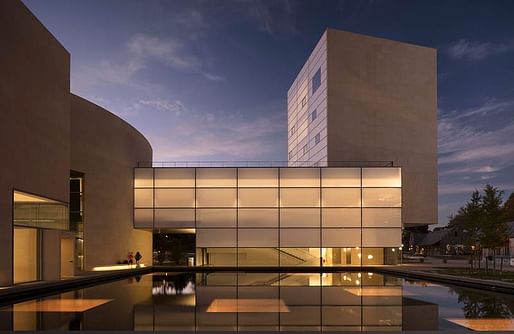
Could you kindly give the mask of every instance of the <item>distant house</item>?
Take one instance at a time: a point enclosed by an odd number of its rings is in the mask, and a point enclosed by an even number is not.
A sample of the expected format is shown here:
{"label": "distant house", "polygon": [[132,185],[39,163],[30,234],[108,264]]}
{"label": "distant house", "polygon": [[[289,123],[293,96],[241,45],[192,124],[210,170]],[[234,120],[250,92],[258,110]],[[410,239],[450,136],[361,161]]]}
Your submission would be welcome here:
{"label": "distant house", "polygon": [[443,227],[430,232],[420,241],[418,245],[422,253],[428,255],[447,255],[464,254],[464,248],[462,238],[459,234],[455,228]]}

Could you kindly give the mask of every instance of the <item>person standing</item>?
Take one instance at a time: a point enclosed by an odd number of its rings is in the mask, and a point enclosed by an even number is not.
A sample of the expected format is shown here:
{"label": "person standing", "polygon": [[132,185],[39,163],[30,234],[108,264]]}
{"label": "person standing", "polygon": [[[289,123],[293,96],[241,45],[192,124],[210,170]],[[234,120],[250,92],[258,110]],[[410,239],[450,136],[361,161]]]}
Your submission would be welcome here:
{"label": "person standing", "polygon": [[137,266],[139,267],[140,263],[139,263],[142,258],[142,256],[140,252],[138,250],[135,255],[136,265]]}

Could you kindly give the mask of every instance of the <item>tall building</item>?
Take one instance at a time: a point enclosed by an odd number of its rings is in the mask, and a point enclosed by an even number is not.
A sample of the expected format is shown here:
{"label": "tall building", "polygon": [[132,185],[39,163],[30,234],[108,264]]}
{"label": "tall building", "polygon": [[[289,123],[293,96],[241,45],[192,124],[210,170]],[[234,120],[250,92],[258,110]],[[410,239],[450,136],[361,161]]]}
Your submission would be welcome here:
{"label": "tall building", "polygon": [[403,224],[407,227],[437,223],[437,94],[436,49],[331,29],[327,29],[314,49],[288,91],[288,160],[290,166],[333,166],[353,164],[372,166],[394,165],[402,167],[403,205]]}

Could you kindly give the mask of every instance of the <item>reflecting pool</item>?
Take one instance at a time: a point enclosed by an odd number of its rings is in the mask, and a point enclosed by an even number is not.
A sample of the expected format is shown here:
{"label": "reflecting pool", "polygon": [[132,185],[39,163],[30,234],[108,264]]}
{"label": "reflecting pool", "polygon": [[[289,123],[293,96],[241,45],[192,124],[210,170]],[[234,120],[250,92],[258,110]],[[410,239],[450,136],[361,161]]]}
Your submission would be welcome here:
{"label": "reflecting pool", "polygon": [[438,330],[471,329],[476,330],[514,330],[514,296],[452,286],[447,286],[368,272],[303,273],[235,272],[197,273],[153,273],[14,304],[0,306],[0,330],[114,330],[169,331],[369,331]]}

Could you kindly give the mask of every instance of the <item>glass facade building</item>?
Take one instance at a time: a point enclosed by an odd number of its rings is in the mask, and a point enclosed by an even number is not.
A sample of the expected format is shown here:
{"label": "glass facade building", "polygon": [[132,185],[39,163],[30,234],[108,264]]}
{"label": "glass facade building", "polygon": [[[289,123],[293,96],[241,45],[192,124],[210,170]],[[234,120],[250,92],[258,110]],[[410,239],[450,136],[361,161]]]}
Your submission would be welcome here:
{"label": "glass facade building", "polygon": [[321,167],[307,168],[162,168],[136,168],[134,184],[134,228],[168,231],[193,230],[196,236],[196,266],[335,266],[395,264],[401,243],[402,207],[401,169],[397,167],[372,168]]}

